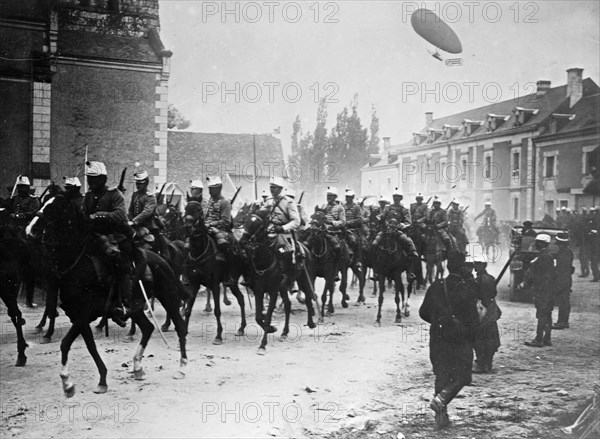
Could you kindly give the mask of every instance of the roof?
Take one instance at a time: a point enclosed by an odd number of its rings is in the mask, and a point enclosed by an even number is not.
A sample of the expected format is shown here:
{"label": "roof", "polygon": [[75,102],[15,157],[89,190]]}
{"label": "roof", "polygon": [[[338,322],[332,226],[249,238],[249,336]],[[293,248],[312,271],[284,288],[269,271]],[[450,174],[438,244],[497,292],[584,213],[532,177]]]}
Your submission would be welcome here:
{"label": "roof", "polygon": [[149,37],[128,37],[76,30],[59,30],[57,44],[57,50],[61,56],[87,57],[122,61],[143,63],[162,64],[162,60],[151,44]]}
{"label": "roof", "polygon": [[[518,128],[534,127],[548,119],[553,113],[572,114],[578,111],[582,113],[591,109],[593,103],[587,99],[599,93],[600,89],[591,78],[587,78],[582,81],[583,89],[583,97],[573,108],[569,108],[569,98],[566,97],[567,84],[549,89],[543,96],[538,96],[534,93],[514,99],[511,99],[458,113],[436,119],[419,131],[420,135],[427,135],[429,129],[440,130],[446,125],[459,126],[464,121],[486,121],[487,114],[510,116],[508,120],[501,124],[493,131],[494,135],[501,134],[514,129],[515,115],[513,111],[517,107],[529,110],[538,110]],[[442,144],[450,140],[464,139],[463,134],[460,130],[453,133],[451,137],[445,139],[441,136],[433,142],[426,144],[431,145]],[[487,123],[478,126],[474,125],[471,134],[465,138],[488,134],[487,129]],[[577,129],[578,119],[585,119],[590,124],[589,118],[597,117],[597,109],[595,115],[593,111],[588,116],[577,117],[567,125]],[[416,146],[411,142],[401,145],[401,149]]]}
{"label": "roof", "polygon": [[[592,95],[584,97],[577,102],[568,112],[568,113],[576,115],[574,119],[570,121],[560,129],[560,133],[572,132],[589,128],[596,128],[600,127],[600,92]],[[560,111],[556,111],[555,113],[560,113]]]}
{"label": "roof", "polygon": [[[254,134],[204,133],[168,130],[168,175],[174,174],[185,174],[184,168],[192,167],[198,170],[197,175],[201,173],[203,164],[212,163],[220,167],[224,167],[233,174],[238,174],[252,176],[254,171],[252,164],[254,162],[253,143]],[[271,165],[275,172],[281,172],[283,168],[284,158],[280,139],[268,134],[256,134],[255,138],[256,146],[256,161],[265,176],[268,171],[266,163],[281,163],[280,167],[275,169],[275,165]],[[184,181],[190,178],[186,175],[182,175],[183,179],[175,179],[175,181]]]}

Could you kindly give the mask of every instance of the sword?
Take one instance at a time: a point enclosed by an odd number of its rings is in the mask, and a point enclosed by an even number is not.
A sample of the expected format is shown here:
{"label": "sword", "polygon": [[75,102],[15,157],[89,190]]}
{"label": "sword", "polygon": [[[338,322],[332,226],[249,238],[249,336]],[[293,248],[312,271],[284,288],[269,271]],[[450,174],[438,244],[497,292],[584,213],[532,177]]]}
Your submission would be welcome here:
{"label": "sword", "polygon": [[159,324],[158,323],[147,295],[141,279],[138,279],[139,285],[143,294],[145,300],[151,315],[156,326],[163,340],[167,347],[169,349],[169,345],[163,333]]}

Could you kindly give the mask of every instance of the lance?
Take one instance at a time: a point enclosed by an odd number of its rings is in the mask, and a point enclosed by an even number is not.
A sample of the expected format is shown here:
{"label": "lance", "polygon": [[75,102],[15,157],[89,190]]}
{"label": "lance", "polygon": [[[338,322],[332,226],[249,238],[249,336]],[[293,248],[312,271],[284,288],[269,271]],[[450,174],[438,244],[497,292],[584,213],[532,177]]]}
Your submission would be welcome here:
{"label": "lance", "polygon": [[235,193],[230,202],[233,206],[233,204],[239,193],[242,188],[242,186],[241,186],[237,188]]}
{"label": "lance", "polygon": [[300,205],[301,203],[305,192],[303,190],[300,196],[297,204]]}
{"label": "lance", "polygon": [[431,201],[432,197],[431,195],[425,204],[428,205],[429,202]]}
{"label": "lance", "polygon": [[470,206],[466,206],[462,211],[464,213],[467,211]]}
{"label": "lance", "polygon": [[164,190],[167,184],[167,182],[165,182],[162,186],[157,196],[157,200],[158,202],[161,198]]}
{"label": "lance", "polygon": [[122,171],[121,174],[119,184],[117,188],[118,188],[118,190],[124,194],[126,192],[126,188],[124,186],[124,182],[126,174],[127,168],[126,166]]}
{"label": "lance", "polygon": [[176,189],[174,188],[168,201],[167,204],[170,205],[174,196]]}

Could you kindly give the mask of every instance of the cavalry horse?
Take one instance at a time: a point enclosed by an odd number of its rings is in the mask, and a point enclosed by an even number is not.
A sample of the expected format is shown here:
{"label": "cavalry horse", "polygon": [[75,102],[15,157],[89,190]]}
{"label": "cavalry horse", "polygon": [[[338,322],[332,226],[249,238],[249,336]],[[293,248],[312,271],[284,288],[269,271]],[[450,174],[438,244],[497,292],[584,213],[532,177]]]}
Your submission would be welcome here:
{"label": "cavalry horse", "polygon": [[[480,244],[486,257],[487,257],[489,261],[496,261],[497,251],[497,247],[499,240],[499,234],[493,226],[490,216],[485,216],[482,224],[477,232],[479,244]],[[492,257],[489,256],[491,249]]]}
{"label": "cavalry horse", "polygon": [[[72,344],[79,335],[83,337],[85,344],[97,367],[100,377],[98,385],[93,393],[105,393],[108,387],[106,381],[107,369],[98,352],[90,324],[95,319],[106,316],[112,289],[104,276],[99,276],[96,264],[91,253],[92,239],[88,225],[81,212],[68,200],[62,195],[58,195],[48,201],[28,226],[26,231],[30,235],[39,233],[42,228],[50,275],[56,279],[62,307],[71,322],[71,326],[61,343],[62,369],[60,373],[64,394],[71,398],[75,392],[75,386],[70,379],[68,364],[68,356]],[[166,262],[159,256],[150,251],[145,251],[145,257],[153,275],[153,283],[145,285],[145,289],[152,290],[163,306],[173,319],[178,333],[180,353],[180,367],[174,378],[183,378],[187,363],[186,346],[187,331],[183,321],[178,312],[179,294],[187,294]],[[141,306],[141,288],[138,283],[133,282],[131,319],[141,328],[142,337],[133,359],[133,374],[136,379],[143,379],[144,371],[141,365],[143,354],[154,328],[144,313]]]}
{"label": "cavalry horse", "polygon": [[412,240],[419,255],[419,260],[415,262],[413,267],[416,278],[416,288],[417,290],[425,286],[426,281],[423,275],[423,270],[422,261],[426,251],[426,242],[423,229],[426,227],[418,222],[414,222],[403,230],[407,235]]}
{"label": "cavalry horse", "polygon": [[[400,246],[399,242],[394,235],[397,231],[385,229],[379,246],[371,246],[371,253],[373,256],[373,270],[376,278],[379,284],[378,309],[375,325],[381,326],[381,311],[384,297],[386,278],[393,280],[395,292],[396,314],[395,323],[401,323],[402,319],[402,310],[407,318],[410,314],[409,309],[409,300],[413,287],[412,282],[408,279],[408,293],[406,297],[402,280],[402,273],[408,270],[410,262],[406,253]],[[400,308],[400,302],[402,302],[402,306]]]}
{"label": "cavalry horse", "polygon": [[[255,296],[256,312],[256,322],[263,328],[264,332],[257,354],[262,355],[266,354],[267,337],[269,333],[273,333],[277,330],[271,323],[278,296],[281,296],[284,305],[285,315],[285,322],[281,337],[282,341],[287,338],[289,331],[289,323],[291,311],[291,304],[288,293],[289,285],[295,279],[301,291],[308,293],[306,303],[307,311],[307,326],[312,329],[316,327],[313,318],[314,312],[312,298],[317,298],[314,294],[312,280],[306,268],[306,264],[310,264],[310,255],[307,248],[299,242],[294,258],[290,255],[278,256],[275,249],[276,240],[270,239],[267,228],[270,223],[269,218],[270,211],[266,208],[257,211],[248,218],[240,240],[240,244],[247,254],[251,268],[248,273],[248,281]],[[269,295],[269,302],[266,315],[263,314],[264,297],[265,293]],[[290,267],[290,273],[286,273],[283,267],[284,263]],[[285,262],[279,261],[281,257],[291,258]],[[292,274],[293,278],[288,277],[287,282],[283,279]]]}
{"label": "cavalry horse", "polygon": [[[347,269],[349,256],[347,246],[343,240],[340,240],[340,255],[336,254],[329,244],[326,236],[329,232],[324,225],[326,218],[324,211],[317,209],[312,216],[310,228],[306,230],[303,244],[310,249],[309,271],[311,275],[311,282],[314,286],[316,277],[321,277],[325,279],[325,284],[322,295],[322,314],[325,314],[325,306],[327,302],[327,292],[329,292],[329,301],[327,307],[327,315],[334,314],[333,297],[337,273],[341,270]],[[348,308],[349,295],[343,294],[341,303],[343,308]]]}
{"label": "cavalry horse", "polygon": [[217,260],[217,246],[204,223],[203,209],[201,203],[192,200],[186,205],[185,214],[185,223],[189,233],[189,247],[185,261],[185,271],[193,289],[192,297],[187,305],[185,315],[186,325],[189,325],[192,309],[199,289],[202,284],[212,293],[214,301],[214,314],[217,320],[217,334],[212,344],[219,345],[223,343],[222,335],[223,329],[221,322],[220,293],[220,285],[228,280],[228,275],[233,281],[232,285],[228,285],[236,298],[241,310],[241,324],[235,335],[243,337],[246,325],[245,306],[244,298],[238,286],[237,281],[242,273],[245,262],[239,254],[235,255],[235,262],[228,267],[225,261]]}
{"label": "cavalry horse", "polygon": [[[364,240],[357,230],[351,230],[345,229],[343,232],[345,238],[344,243],[350,251],[349,258],[347,259],[347,265],[341,269],[340,291],[348,301],[350,296],[346,295],[348,279],[348,267],[352,270],[353,276],[357,278],[359,289],[359,295],[357,299],[357,304],[365,304],[364,288],[365,284],[366,268],[364,261],[367,250]],[[354,250],[349,244],[351,239],[355,241]]]}
{"label": "cavalry horse", "polygon": [[17,237],[9,225],[9,211],[0,207],[0,295],[7,308],[8,314],[16,330],[17,338],[17,358],[15,366],[21,367],[26,365],[27,357],[24,350],[28,347],[23,334],[23,327],[26,323],[18,306],[17,298],[19,293],[20,277],[19,260],[22,252],[26,250],[22,240]]}

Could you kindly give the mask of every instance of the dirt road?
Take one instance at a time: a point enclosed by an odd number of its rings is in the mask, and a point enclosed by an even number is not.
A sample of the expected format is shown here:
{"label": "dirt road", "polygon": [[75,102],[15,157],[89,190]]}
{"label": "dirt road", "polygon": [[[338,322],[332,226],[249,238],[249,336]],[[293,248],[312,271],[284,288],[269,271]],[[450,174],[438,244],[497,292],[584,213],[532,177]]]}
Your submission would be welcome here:
{"label": "dirt road", "polygon": [[[417,317],[424,291],[411,298],[411,315],[400,324],[394,324],[395,308],[391,292],[386,293],[381,327],[375,327],[376,301],[368,292],[367,306],[353,306],[358,291],[351,290],[351,307],[343,310],[336,294],[336,313],[314,331],[305,326],[306,310],[294,300],[290,338],[280,342],[278,332],[269,342],[266,356],[256,355],[260,334],[257,325],[251,322],[244,337],[235,337],[238,306],[224,307],[225,344],[214,347],[214,317],[195,310],[188,337],[189,363],[185,380],[173,380],[179,358],[175,333],[167,333],[169,350],[155,332],[144,357],[145,381],[135,381],[131,374],[135,343],[124,343],[125,331],[111,325],[111,337],[97,336],[100,352],[109,369],[107,394],[93,394],[99,376],[81,338],[76,341],[70,357],[71,375],[78,389],[71,400],[63,396],[60,379],[60,340],[68,325],[63,313],[57,321],[58,329],[51,344],[40,344],[41,336],[32,332],[41,315],[41,309],[25,310],[28,366],[15,369],[16,350],[14,330],[4,308],[0,308],[0,367],[1,437],[267,437],[396,438],[400,432],[407,438],[470,438],[563,437],[558,428],[573,421],[592,394],[591,385],[598,382],[599,358],[598,334],[599,324],[598,285],[575,277],[571,329],[553,332],[553,347],[538,349],[522,346],[533,334],[535,312],[531,304],[501,302],[501,349],[495,360],[493,375],[474,375],[473,386],[467,387],[450,406],[452,426],[443,433],[437,433],[428,404],[432,394],[433,377],[428,356],[428,327]],[[279,329],[284,315],[276,314]],[[164,311],[158,306],[158,315],[164,317]]]}

